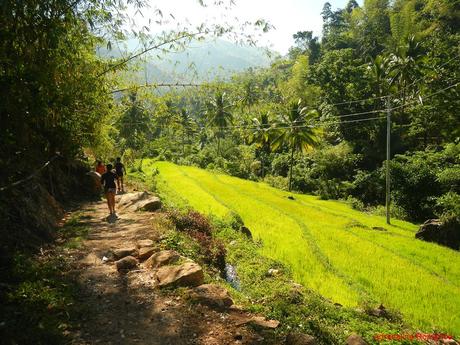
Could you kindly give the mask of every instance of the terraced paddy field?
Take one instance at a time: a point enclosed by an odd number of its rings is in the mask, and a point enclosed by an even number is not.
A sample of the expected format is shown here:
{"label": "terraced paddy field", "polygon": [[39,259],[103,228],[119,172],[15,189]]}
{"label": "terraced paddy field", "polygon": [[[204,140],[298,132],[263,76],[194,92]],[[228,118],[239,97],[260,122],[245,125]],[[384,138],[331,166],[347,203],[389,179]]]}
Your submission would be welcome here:
{"label": "terraced paddy field", "polygon": [[[394,310],[398,310],[410,324],[424,332],[443,331],[460,336],[460,253],[447,248],[415,239],[416,225],[394,219],[391,226],[387,225],[383,217],[366,214],[352,209],[346,203],[335,201],[323,201],[314,196],[290,193],[273,188],[263,183],[257,183],[192,167],[179,166],[171,163],[144,161],[143,169],[146,173],[154,168],[158,168],[157,187],[162,196],[180,206],[189,206],[203,213],[225,218],[232,212],[239,214],[255,238],[262,241],[261,254],[280,261],[290,267],[296,281],[316,291],[335,302],[351,307],[368,303],[373,305],[381,303]],[[295,200],[288,199],[291,194]]]}

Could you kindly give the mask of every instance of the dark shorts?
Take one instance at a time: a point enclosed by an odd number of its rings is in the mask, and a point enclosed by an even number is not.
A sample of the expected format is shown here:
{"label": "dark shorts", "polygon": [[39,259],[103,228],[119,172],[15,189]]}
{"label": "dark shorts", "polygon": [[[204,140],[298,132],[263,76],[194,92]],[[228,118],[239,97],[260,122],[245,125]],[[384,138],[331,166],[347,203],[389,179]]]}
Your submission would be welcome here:
{"label": "dark shorts", "polygon": [[104,192],[107,194],[108,193],[116,193],[116,188],[104,188]]}
{"label": "dark shorts", "polygon": [[123,173],[119,173],[117,172],[116,174],[118,179],[119,178],[121,177],[122,178],[123,177]]}

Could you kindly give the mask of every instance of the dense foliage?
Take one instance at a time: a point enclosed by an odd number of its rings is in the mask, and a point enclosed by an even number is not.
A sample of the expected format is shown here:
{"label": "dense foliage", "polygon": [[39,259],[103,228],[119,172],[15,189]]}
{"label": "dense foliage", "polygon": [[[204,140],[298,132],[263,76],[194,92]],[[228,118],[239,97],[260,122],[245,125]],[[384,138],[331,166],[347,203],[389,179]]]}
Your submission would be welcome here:
{"label": "dense foliage", "polygon": [[205,85],[198,89],[171,92],[161,96],[138,91],[148,115],[144,120],[144,135],[149,143],[139,150],[132,146],[138,156],[147,156],[224,171],[236,176],[253,179],[263,179],[276,186],[320,195],[324,198],[351,198],[354,205],[362,208],[381,205],[385,199],[384,165],[386,157],[386,111],[391,112],[392,201],[394,214],[414,220],[423,220],[436,216],[459,218],[457,207],[453,206],[458,197],[460,125],[458,87],[459,80],[460,6],[458,2],[435,0],[426,1],[400,0],[392,2],[381,0],[366,0],[362,8],[353,0],[343,9],[334,10],[327,2],[322,13],[324,22],[322,39],[315,38],[310,31],[302,31],[294,34],[296,44],[286,58],[278,59],[268,69],[250,70],[229,80]]}

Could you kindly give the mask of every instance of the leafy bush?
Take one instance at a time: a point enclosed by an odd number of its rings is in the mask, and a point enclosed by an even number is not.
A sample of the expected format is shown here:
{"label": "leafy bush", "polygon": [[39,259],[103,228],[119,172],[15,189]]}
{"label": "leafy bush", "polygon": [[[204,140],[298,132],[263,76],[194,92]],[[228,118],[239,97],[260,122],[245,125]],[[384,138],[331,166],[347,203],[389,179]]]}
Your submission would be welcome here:
{"label": "leafy bush", "polygon": [[211,224],[207,218],[203,215],[196,211],[192,210],[189,210],[185,212],[173,211],[168,211],[168,215],[171,220],[176,227],[176,229],[180,231],[190,232],[198,232],[210,235],[212,230]]}
{"label": "leafy bush", "polygon": [[384,203],[385,199],[385,177],[382,169],[381,169],[369,172],[361,170],[357,172],[354,178],[352,187],[350,193],[352,196],[358,199],[366,205],[373,205],[380,204]]}
{"label": "leafy bush", "polygon": [[226,252],[225,247],[221,241],[212,237],[212,231],[213,229],[210,221],[205,216],[194,210],[190,210],[183,212],[177,210],[168,211],[168,217],[173,223],[178,231],[185,232],[199,243],[201,257],[204,262],[217,268],[220,272],[224,272],[225,268],[225,260]]}
{"label": "leafy bush", "polygon": [[447,193],[436,199],[436,215],[444,222],[449,222],[453,221],[460,224],[460,195],[451,191]]}
{"label": "leafy bush", "polygon": [[460,144],[449,144],[443,150],[437,151],[432,150],[420,151],[405,155],[398,155],[391,161],[392,177],[392,197],[395,203],[404,208],[410,219],[419,220],[423,220],[438,215],[444,217],[454,217],[457,211],[454,204],[456,199],[455,194],[458,194],[460,182]]}
{"label": "leafy bush", "polygon": [[263,180],[264,182],[273,187],[276,188],[284,190],[287,190],[288,186],[288,178],[280,176],[266,175]]}

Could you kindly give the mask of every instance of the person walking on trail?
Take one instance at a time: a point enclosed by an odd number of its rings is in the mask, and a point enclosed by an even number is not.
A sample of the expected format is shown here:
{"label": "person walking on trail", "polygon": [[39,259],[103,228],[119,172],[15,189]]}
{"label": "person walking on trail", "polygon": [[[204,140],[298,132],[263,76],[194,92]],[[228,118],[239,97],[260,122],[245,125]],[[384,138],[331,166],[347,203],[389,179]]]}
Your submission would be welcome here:
{"label": "person walking on trail", "polygon": [[101,183],[104,187],[104,190],[106,197],[109,210],[111,216],[116,216],[115,209],[115,201],[116,187],[115,180],[117,179],[117,175],[112,171],[112,165],[108,163],[107,167],[107,171],[101,176]]}
{"label": "person walking on trail", "polygon": [[95,171],[101,175],[105,173],[106,172],[106,168],[104,164],[100,161],[97,161],[97,163]]}
{"label": "person walking on trail", "polygon": [[124,192],[124,183],[123,178],[125,172],[126,174],[126,170],[123,164],[122,162],[121,164],[121,159],[119,156],[116,160],[115,167],[115,171],[117,178],[117,186],[119,191]]}

